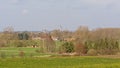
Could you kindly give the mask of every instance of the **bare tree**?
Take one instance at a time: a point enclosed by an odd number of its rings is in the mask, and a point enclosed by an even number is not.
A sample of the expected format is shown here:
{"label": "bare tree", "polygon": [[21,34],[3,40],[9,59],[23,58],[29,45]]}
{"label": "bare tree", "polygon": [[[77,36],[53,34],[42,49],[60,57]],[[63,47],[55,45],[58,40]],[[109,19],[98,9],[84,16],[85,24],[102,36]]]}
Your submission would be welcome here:
{"label": "bare tree", "polygon": [[4,28],[4,32],[5,32],[9,33],[14,32],[14,28],[11,26],[7,26],[9,27]]}

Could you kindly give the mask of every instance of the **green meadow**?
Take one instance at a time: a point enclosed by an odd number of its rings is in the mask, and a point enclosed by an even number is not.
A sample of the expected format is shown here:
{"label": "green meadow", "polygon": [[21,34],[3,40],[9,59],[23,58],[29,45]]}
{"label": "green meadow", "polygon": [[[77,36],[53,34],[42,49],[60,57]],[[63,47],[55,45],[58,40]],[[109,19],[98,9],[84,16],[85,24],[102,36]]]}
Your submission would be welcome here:
{"label": "green meadow", "polygon": [[35,57],[47,55],[49,54],[41,53],[39,52],[40,48],[36,48],[28,47],[29,48],[25,47],[19,47],[21,48],[17,47],[7,47],[3,48],[0,48],[0,57],[5,58],[19,57],[21,57],[20,54],[22,51],[24,53],[22,57]]}
{"label": "green meadow", "polygon": [[90,57],[46,57],[42,58],[42,57],[37,58],[33,57],[35,58],[12,58],[0,59],[0,68],[120,68],[120,59],[106,58]]}
{"label": "green meadow", "polygon": [[[54,54],[50,54],[40,53],[35,50],[39,50],[41,48],[1,48],[0,51],[0,68],[120,68],[120,58],[103,58],[99,57],[85,56],[81,57],[73,56],[57,56]],[[21,56],[19,54],[21,51],[25,53],[23,54],[25,55]]]}

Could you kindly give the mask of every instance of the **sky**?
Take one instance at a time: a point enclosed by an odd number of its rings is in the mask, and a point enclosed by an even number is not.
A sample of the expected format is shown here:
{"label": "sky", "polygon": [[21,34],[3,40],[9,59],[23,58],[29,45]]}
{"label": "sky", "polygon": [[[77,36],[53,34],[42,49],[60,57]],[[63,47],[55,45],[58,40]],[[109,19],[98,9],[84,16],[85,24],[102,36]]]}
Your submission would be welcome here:
{"label": "sky", "polygon": [[100,28],[110,27],[119,28],[120,24],[120,0],[0,0],[0,31],[3,31],[3,29],[9,26],[11,26],[13,27],[15,31],[37,31],[46,30],[60,29],[71,30],[75,30],[80,26],[87,26],[91,29]]}

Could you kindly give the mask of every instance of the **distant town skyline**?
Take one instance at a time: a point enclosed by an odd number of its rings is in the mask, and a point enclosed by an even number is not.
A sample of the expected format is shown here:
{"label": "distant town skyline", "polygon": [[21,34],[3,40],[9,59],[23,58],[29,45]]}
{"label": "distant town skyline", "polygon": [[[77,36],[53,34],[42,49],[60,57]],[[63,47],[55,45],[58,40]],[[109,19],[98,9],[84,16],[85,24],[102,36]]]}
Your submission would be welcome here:
{"label": "distant town skyline", "polygon": [[80,26],[88,26],[90,29],[110,27],[115,28],[119,28],[120,26],[120,0],[0,0],[0,31],[3,31],[3,29],[9,26],[11,26],[13,27],[15,31],[40,31],[46,29],[46,30],[61,29],[62,26],[62,29],[70,30],[74,30],[78,28]]}

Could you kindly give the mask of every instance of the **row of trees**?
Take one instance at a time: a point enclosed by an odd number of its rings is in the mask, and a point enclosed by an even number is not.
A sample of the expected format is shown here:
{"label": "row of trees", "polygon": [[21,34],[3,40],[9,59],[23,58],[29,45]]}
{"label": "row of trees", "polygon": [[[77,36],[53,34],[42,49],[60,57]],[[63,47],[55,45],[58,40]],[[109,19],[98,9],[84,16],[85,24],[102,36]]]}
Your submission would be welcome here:
{"label": "row of trees", "polygon": [[[94,53],[95,55],[104,54],[114,54],[118,52],[120,47],[119,43],[120,41],[120,28],[101,28],[93,30],[89,30],[89,28],[85,26],[80,26],[77,30],[73,31],[65,30],[60,30],[58,29],[50,31],[42,32],[14,32],[12,28],[8,29],[8,28],[3,32],[0,33],[0,46],[3,47],[21,47],[36,46],[41,48],[42,52],[54,52],[58,49],[59,52],[64,52],[68,53],[75,52],[80,55],[84,55]],[[64,43],[61,45],[59,45],[55,43],[57,42]],[[35,40],[32,38],[40,38],[36,40]],[[54,41],[53,38],[54,38],[58,39]]]}
{"label": "row of trees", "polygon": [[105,38],[107,38],[120,39],[120,28],[100,28],[92,30],[89,30],[89,28],[85,26],[80,26],[79,28],[74,31],[64,30],[57,29],[50,31],[36,32],[30,32],[24,31],[26,32],[15,32],[13,31],[14,29],[10,27],[8,29],[8,26],[5,30],[4,28],[4,31],[0,33],[0,38],[3,39],[12,39],[10,40],[18,39],[23,40],[21,39],[26,39],[26,40],[30,39],[35,36],[35,37],[39,37],[44,34],[47,33],[53,37],[56,37],[62,39],[62,40],[66,38],[77,38],[75,39],[79,38],[83,41],[88,40],[95,40]]}
{"label": "row of trees", "polygon": [[60,53],[75,53],[75,55],[113,55],[118,53],[119,51],[119,41],[117,41],[113,39],[109,39],[105,38],[106,39],[101,39],[93,41],[89,41],[91,40],[84,42],[86,43],[81,43],[80,41],[76,42],[67,42],[63,43],[63,44],[60,48]]}

